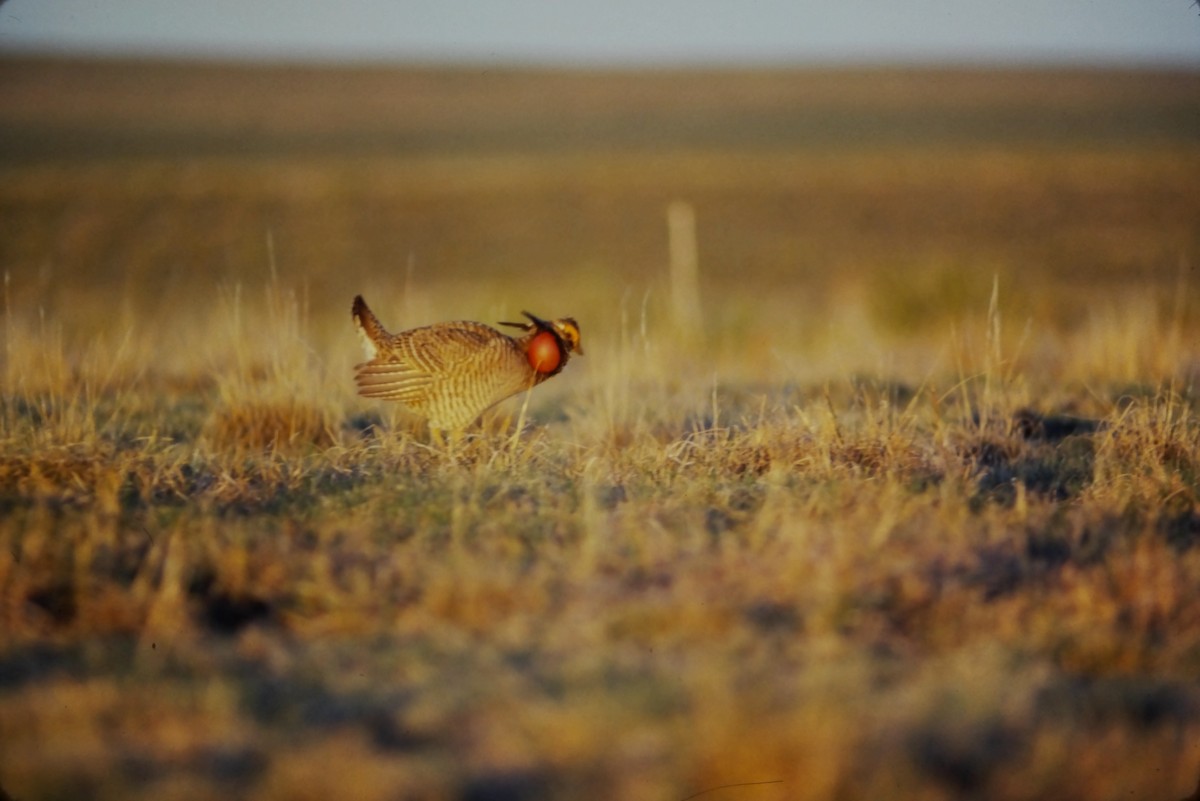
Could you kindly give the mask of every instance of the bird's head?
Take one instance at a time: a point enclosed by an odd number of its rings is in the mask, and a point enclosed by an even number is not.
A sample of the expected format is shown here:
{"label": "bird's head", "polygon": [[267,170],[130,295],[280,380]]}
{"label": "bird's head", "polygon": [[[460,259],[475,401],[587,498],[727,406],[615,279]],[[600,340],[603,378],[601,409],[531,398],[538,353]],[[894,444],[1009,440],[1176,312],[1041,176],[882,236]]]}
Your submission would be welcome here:
{"label": "bird's head", "polygon": [[564,352],[584,355],[581,340],[580,328],[574,318],[567,317],[548,321],[540,318],[524,310],[522,314],[529,319],[530,323],[516,322],[500,322],[501,325],[513,327],[529,332],[550,331],[559,342]]}

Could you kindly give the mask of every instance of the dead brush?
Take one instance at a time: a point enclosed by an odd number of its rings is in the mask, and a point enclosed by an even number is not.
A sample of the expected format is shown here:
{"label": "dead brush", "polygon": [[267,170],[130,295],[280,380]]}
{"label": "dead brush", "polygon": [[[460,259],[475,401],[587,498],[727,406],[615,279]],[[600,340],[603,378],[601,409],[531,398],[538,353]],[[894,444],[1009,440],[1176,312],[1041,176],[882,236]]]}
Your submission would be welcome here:
{"label": "dead brush", "polygon": [[0,494],[55,506],[96,507],[105,512],[114,512],[118,510],[123,498],[131,489],[134,472],[147,461],[138,455],[122,455],[110,446],[81,444],[73,446],[57,446],[24,453],[11,453],[0,457]]}
{"label": "dead brush", "polygon": [[219,404],[205,425],[202,436],[217,452],[266,451],[294,450],[308,448],[328,448],[336,443],[337,423],[329,412],[297,399],[232,399]]}
{"label": "dead brush", "polygon": [[267,246],[270,275],[260,302],[245,301],[240,283],[223,289],[221,315],[224,319],[217,327],[225,331],[211,340],[214,350],[208,356],[209,368],[217,377],[218,390],[216,404],[204,426],[200,437],[217,453],[241,454],[247,451],[290,451],[330,447],[338,441],[340,417],[325,399],[329,392],[327,375],[309,341],[311,331],[307,285],[298,290],[281,285],[276,268],[273,237],[268,233]]}
{"label": "dead brush", "polygon": [[1182,498],[1194,504],[1200,501],[1200,423],[1186,402],[1172,394],[1165,397],[1132,403],[1116,417],[1109,429],[1098,438],[1095,463],[1097,486],[1130,499],[1162,500],[1168,498]]}

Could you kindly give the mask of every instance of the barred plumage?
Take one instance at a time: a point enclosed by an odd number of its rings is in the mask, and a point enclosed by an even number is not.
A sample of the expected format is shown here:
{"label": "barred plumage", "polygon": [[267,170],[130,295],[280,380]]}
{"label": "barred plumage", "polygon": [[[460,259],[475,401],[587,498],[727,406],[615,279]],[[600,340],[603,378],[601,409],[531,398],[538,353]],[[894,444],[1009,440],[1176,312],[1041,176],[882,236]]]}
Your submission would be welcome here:
{"label": "barred plumage", "polygon": [[[351,312],[369,360],[355,366],[358,393],[366,397],[398,401],[413,412],[427,419],[432,430],[451,431],[465,428],[490,407],[559,373],[573,352],[582,355],[578,324],[570,317],[547,322],[523,311],[531,323],[500,323],[525,330],[525,335],[512,337],[486,325],[469,321],[443,322],[390,335],[359,295],[355,297]],[[537,353],[544,353],[547,335],[554,339],[549,359],[531,354],[531,343]]]}

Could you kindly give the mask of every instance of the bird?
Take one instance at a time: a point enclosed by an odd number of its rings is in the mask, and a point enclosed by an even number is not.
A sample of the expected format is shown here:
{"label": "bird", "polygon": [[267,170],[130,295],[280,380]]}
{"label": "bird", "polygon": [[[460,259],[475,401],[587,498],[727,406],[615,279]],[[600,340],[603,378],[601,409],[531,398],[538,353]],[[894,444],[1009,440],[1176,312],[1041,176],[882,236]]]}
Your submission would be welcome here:
{"label": "bird", "polygon": [[571,316],[547,321],[523,310],[528,322],[499,322],[524,332],[513,337],[483,323],[468,321],[443,322],[390,334],[360,296],[355,296],[351,313],[368,360],[355,366],[357,392],[364,397],[397,401],[415,414],[426,419],[432,432],[461,432],[493,406],[562,372],[572,354],[583,355],[579,325]]}

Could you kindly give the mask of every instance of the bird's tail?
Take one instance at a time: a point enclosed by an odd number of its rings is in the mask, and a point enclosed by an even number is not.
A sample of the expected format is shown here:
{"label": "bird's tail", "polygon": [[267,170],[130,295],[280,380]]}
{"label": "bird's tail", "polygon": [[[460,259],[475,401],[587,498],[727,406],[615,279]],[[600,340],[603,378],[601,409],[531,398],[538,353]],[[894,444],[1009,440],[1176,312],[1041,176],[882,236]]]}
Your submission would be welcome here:
{"label": "bird's tail", "polygon": [[361,295],[355,295],[352,307],[352,315],[363,345],[366,360],[374,359],[378,351],[378,343],[390,335],[366,304]]}

